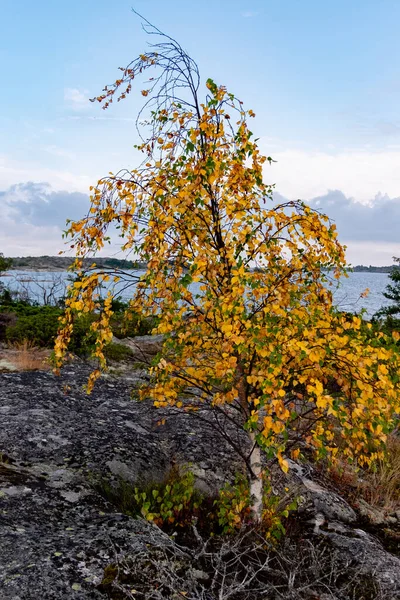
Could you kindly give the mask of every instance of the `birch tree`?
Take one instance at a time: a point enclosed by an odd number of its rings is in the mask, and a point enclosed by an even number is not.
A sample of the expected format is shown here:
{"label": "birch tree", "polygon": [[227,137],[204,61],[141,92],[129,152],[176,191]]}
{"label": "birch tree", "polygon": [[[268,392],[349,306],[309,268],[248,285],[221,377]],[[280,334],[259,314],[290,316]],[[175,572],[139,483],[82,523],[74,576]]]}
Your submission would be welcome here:
{"label": "birch tree", "polygon": [[210,79],[202,86],[198,67],[178,43],[147,23],[147,32],[158,38],[148,51],[121,69],[119,78],[95,99],[106,110],[113,102],[125,99],[141,79],[144,105],[138,117],[139,146],[144,161],[137,168],[106,176],[92,190],[89,214],[68,226],[76,256],[74,268],[78,279],[70,290],[66,311],[56,343],[56,357],[60,366],[71,336],[75,315],[98,309],[102,317],[91,326],[97,337],[95,355],[100,363],[88,382],[89,392],[105,365],[104,346],[111,338],[112,292],[101,305],[94,292],[105,274],[82,271],[83,258],[94,255],[104,247],[111,225],[119,228],[122,250],[148,265],[134,290],[127,314],[157,315],[159,320],[154,332],[164,336],[163,348],[151,368],[151,384],[141,391],[143,398],[151,398],[156,406],[198,411],[199,415],[208,409],[227,436],[228,425],[245,431],[246,445],[229,438],[247,465],[255,517],[262,519],[262,455],[288,469],[287,457],[297,458],[304,445],[310,447],[317,458],[342,456],[366,465],[382,455],[387,434],[399,413],[398,358],[395,341],[374,337],[358,316],[349,319],[335,309],[326,279],[345,275],[345,256],[333,223],[301,201],[275,202],[272,186],[264,181],[271,158],[262,155],[248,123],[256,115],[223,86]]}

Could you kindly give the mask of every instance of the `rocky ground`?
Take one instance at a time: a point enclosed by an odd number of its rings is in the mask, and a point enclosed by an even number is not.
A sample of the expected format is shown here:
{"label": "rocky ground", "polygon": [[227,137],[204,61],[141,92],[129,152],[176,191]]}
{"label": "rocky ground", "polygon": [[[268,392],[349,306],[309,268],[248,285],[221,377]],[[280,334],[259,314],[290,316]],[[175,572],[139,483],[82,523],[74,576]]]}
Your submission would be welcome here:
{"label": "rocky ground", "polygon": [[[200,486],[205,490],[216,488],[236,471],[237,463],[231,451],[212,429],[184,414],[163,414],[149,404],[131,400],[131,390],[147,377],[147,371],[136,363],[133,368],[101,378],[90,397],[82,389],[91,368],[80,360],[67,365],[60,378],[46,371],[0,373],[0,598],[20,600],[106,598],[108,593],[101,585],[107,566],[130,560],[139,564],[150,548],[173,547],[174,542],[154,526],[118,513],[94,490],[93,481],[98,474],[120,476],[131,482],[161,480],[173,464],[192,464]],[[291,464],[287,485],[295,484],[300,500],[299,519],[304,537],[326,541],[334,554],[347,557],[365,578],[373,578],[377,593],[367,598],[400,599],[400,559],[386,550],[378,539],[361,527],[359,514],[336,492],[318,481],[312,468]],[[201,578],[193,563],[189,570],[192,578],[191,591],[175,597],[213,600],[222,596],[204,595]],[[298,595],[268,595],[264,598],[350,598],[350,596],[318,595],[309,587]],[[392,515],[391,528],[398,528],[398,515]],[[132,589],[129,595],[107,597],[120,598],[137,597]],[[159,424],[162,416],[168,416],[165,424]],[[147,597],[162,598],[162,594]]]}

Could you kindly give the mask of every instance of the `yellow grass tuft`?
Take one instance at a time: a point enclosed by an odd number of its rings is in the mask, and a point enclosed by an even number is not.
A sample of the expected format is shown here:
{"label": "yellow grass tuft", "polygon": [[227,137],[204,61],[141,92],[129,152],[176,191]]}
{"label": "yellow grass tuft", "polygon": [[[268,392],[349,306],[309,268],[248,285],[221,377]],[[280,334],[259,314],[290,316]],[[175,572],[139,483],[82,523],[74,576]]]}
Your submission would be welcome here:
{"label": "yellow grass tuft", "polygon": [[385,459],[379,460],[370,467],[357,470],[351,464],[340,462],[330,469],[330,476],[342,493],[357,505],[359,500],[363,500],[371,507],[378,510],[383,514],[390,514],[400,510],[400,439],[399,432],[393,432],[387,439],[386,455]]}
{"label": "yellow grass tuft", "polygon": [[26,339],[21,342],[15,342],[12,346],[15,352],[13,352],[12,361],[18,369],[22,371],[43,370],[49,370],[50,366],[49,359],[50,351],[37,348],[31,341]]}
{"label": "yellow grass tuft", "polygon": [[381,509],[385,512],[390,513],[400,509],[400,438],[398,434],[394,433],[388,437],[387,446],[387,454],[386,459],[378,462],[365,473],[363,480],[357,485],[361,496],[372,506]]}

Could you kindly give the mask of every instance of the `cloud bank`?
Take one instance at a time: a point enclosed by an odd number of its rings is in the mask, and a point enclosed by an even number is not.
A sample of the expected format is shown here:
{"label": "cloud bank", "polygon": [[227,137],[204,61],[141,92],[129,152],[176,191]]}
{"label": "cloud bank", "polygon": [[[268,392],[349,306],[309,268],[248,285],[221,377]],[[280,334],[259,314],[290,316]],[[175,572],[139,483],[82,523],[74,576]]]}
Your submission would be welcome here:
{"label": "cloud bank", "polygon": [[284,196],[290,199],[301,198],[307,200],[327,194],[331,190],[340,189],[346,196],[354,198],[361,203],[368,203],[379,193],[394,198],[400,196],[400,147],[379,150],[361,149],[356,149],[324,151],[311,151],[295,148],[287,148],[289,144],[266,138],[261,138],[260,147],[263,153],[277,161],[264,168],[265,180],[276,185],[276,189]]}
{"label": "cloud bank", "polygon": [[349,241],[394,242],[400,245],[400,197],[391,198],[387,195],[378,194],[367,204],[357,202],[353,199],[345,196],[340,190],[332,190],[326,194],[315,198],[308,202],[310,206],[328,215],[336,224],[341,239]]}
{"label": "cloud bank", "polygon": [[[7,190],[0,192],[0,210],[2,217],[0,221],[0,252],[12,256],[31,254],[56,254],[63,246],[62,233],[67,219],[76,220],[85,215],[89,207],[89,196],[80,192],[56,191],[47,183],[36,183],[28,182],[11,186]],[[328,215],[336,224],[340,241],[348,246],[348,260],[353,264],[391,264],[393,255],[400,256],[400,196],[391,198],[387,195],[378,194],[367,203],[359,203],[339,190],[331,190],[326,193],[315,197],[308,201],[310,206]],[[279,201],[284,199],[278,192],[275,197]]]}
{"label": "cloud bank", "polygon": [[48,183],[38,183],[29,182],[13,185],[4,191],[0,191],[0,212],[2,216],[0,223],[0,238],[1,242],[0,251],[9,256],[56,254],[65,247],[62,234],[67,219],[77,219],[81,217],[87,212],[89,205],[89,199],[87,195],[79,192],[54,191]]}

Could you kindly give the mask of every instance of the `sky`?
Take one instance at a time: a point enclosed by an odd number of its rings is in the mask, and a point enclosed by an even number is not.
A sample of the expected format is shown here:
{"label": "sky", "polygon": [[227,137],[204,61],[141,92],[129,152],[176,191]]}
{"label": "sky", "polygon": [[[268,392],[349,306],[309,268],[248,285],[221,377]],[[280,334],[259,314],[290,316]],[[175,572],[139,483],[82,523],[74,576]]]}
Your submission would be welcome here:
{"label": "sky", "polygon": [[117,78],[118,69],[146,50],[148,38],[142,30],[140,19],[132,13],[132,7],[179,42],[198,64],[203,81],[210,77],[226,87],[257,113],[251,125],[263,152],[277,161],[265,167],[265,182],[274,183],[279,198],[303,199],[335,220],[341,241],[347,245],[347,258],[351,264],[392,265],[392,256],[400,256],[400,38],[398,34],[400,7],[399,0],[336,0],[330,3],[319,0],[204,0],[200,2],[192,0],[70,0],[64,3],[53,0],[1,0],[0,43],[0,71],[2,83],[0,98],[0,251],[9,256],[56,254],[65,247],[62,235],[66,218],[79,219],[88,209],[88,187],[110,171],[135,167],[137,159],[133,147],[136,142],[135,117],[141,101],[139,93],[105,111],[88,100]]}

